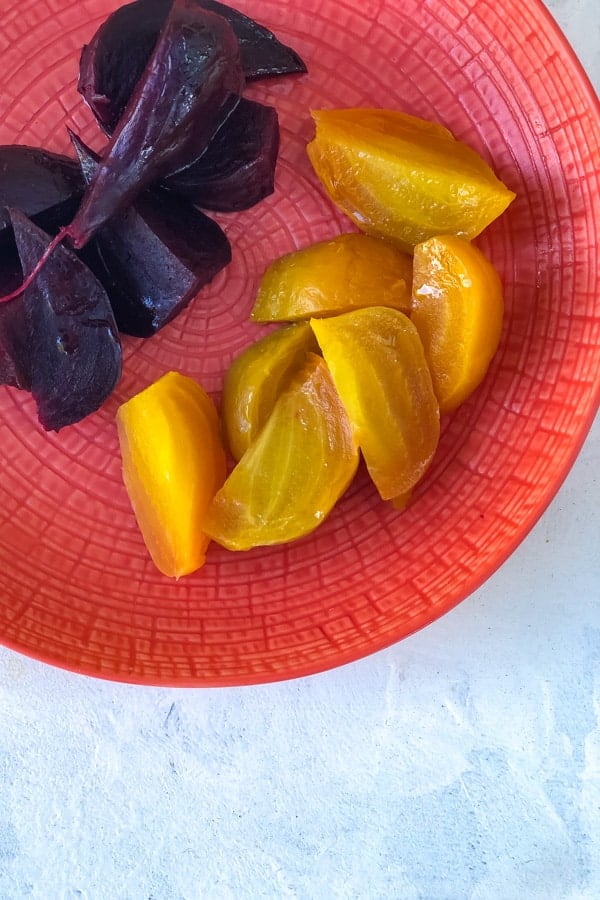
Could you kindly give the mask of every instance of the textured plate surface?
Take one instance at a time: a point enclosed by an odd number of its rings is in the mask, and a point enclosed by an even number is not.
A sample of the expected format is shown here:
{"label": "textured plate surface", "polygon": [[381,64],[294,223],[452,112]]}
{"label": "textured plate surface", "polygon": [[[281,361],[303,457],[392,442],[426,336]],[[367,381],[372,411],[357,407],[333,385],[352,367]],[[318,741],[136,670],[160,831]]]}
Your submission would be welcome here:
{"label": "textured plate surface", "polygon": [[[293,677],[340,665],[390,644],[439,617],[480,585],[507,557],[543,512],[574,461],[598,406],[600,325],[598,310],[599,102],[561,33],[540,4],[506,0],[308,0],[291,2],[240,0],[236,6],[263,21],[305,58],[310,74],[253,85],[248,94],[277,106],[283,132],[275,195],[247,213],[219,217],[233,244],[234,261],[176,322],[148,342],[124,339],[124,376],[114,396],[89,420],[50,436],[41,432],[30,398],[0,386],[0,640],[8,646],[51,663],[98,676],[142,683],[189,685],[242,684]],[[213,546],[204,570],[175,584],[160,576],[149,561],[122,486],[114,418],[118,404],[173,367],[199,379],[218,401],[223,372],[232,356],[263,330],[247,322],[255,290],[265,266],[279,254],[351,228],[320,190],[304,151],[312,132],[309,108],[360,105],[393,107],[439,121],[480,151],[519,198],[477,242],[499,269],[505,285],[506,315],[502,344],[484,384],[460,410],[445,421],[438,456],[408,511],[400,516],[378,500],[363,471],[331,517],[313,536],[282,548],[232,554]],[[102,140],[76,90],[78,52],[117,1],[5,0],[0,25],[0,143],[27,143],[68,152],[67,124],[98,148]]]}

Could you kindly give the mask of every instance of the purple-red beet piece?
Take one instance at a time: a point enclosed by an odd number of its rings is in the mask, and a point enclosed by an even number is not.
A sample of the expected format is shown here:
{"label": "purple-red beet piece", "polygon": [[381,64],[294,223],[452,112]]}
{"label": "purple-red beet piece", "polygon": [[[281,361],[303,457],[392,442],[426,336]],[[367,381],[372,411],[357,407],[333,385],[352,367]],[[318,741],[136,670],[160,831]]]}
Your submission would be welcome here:
{"label": "purple-red beet piece", "polygon": [[0,383],[26,390],[30,389],[31,381],[28,325],[22,296],[8,302],[0,304]]}
{"label": "purple-red beet piece", "polygon": [[[13,292],[22,284],[23,278],[21,266],[12,229],[12,225],[8,225],[0,231],[0,296],[10,295]],[[0,313],[7,304],[6,302],[0,302]]]}
{"label": "purple-red beet piece", "polygon": [[150,58],[103,154],[95,174],[84,194],[81,205],[66,233],[78,250],[118,211],[129,205],[144,188],[189,164],[196,158],[199,148],[206,145],[238,102],[244,83],[237,40],[231,26],[222,17],[204,10],[193,0],[175,0]]}
{"label": "purple-red beet piece", "polygon": [[[85,185],[79,167],[75,161],[65,156],[25,145],[2,145],[0,149],[0,296],[8,295],[21,285],[23,276],[19,257],[7,208],[18,208],[47,233],[54,235],[60,228],[71,221],[81,201]],[[3,317],[12,317],[5,304],[0,303]],[[17,309],[19,303],[10,308]]]}
{"label": "purple-red beet piece", "polygon": [[306,73],[307,69],[304,62],[295,50],[279,41],[271,31],[237,10],[215,0],[197,0],[204,8],[221,15],[230,22],[238,39],[244,71],[248,81],[281,75]]}
{"label": "purple-red beet piece", "polygon": [[[30,356],[30,388],[37,405],[39,421],[46,430],[56,430],[78,421],[99,408],[115,387],[120,377],[122,358],[120,342],[113,314],[105,290],[84,263],[71,250],[58,245],[34,281],[26,290],[22,298],[28,327],[28,348]],[[10,214],[23,271],[27,275],[35,266],[50,242],[49,236],[17,210],[11,210]]]}
{"label": "purple-red beet piece", "polygon": [[0,234],[11,227],[10,218],[6,208],[16,208],[22,211],[45,231],[56,230],[70,220],[79,205],[84,188],[84,183],[77,162],[64,156],[24,145],[0,145]]}
{"label": "purple-red beet piece", "polygon": [[[114,130],[157,42],[159,33],[169,11],[170,0],[138,0],[119,8],[108,17],[81,52],[78,89],[94,113],[102,128],[109,134]],[[270,30],[234,9],[213,0],[196,0],[198,6],[224,17],[231,25],[239,43],[243,71],[247,81],[272,76],[306,72],[305,64],[295,51],[280,42]]]}
{"label": "purple-red beet piece", "polygon": [[[119,213],[98,232],[85,259],[104,286],[111,301],[118,327],[123,333],[148,338],[185,308],[193,297],[231,261],[230,243],[219,225],[182,198],[154,188],[139,195],[132,206]],[[79,158],[84,177],[91,180],[98,164],[98,158],[76,135],[70,135]]]}
{"label": "purple-red beet piece", "polygon": [[279,147],[279,128],[277,111],[272,107],[242,98],[236,108],[215,135],[206,149],[194,163],[164,180],[164,186],[180,193],[190,201],[207,210],[230,212],[248,209],[273,192],[276,164]]}
{"label": "purple-red beet piece", "polygon": [[7,208],[18,208],[46,232],[55,235],[59,228],[71,221],[81,201],[85,185],[79,167],[73,160],[59,154],[24,145],[2,145],[0,149],[0,295],[9,294],[22,283],[22,271]]}

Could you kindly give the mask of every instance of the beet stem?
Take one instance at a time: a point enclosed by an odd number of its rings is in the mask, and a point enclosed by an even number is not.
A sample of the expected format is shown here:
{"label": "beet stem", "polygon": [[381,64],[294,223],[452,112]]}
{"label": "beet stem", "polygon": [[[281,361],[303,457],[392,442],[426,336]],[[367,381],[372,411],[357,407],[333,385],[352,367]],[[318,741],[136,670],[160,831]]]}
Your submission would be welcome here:
{"label": "beet stem", "polygon": [[7,302],[23,294],[26,290],[33,282],[53,252],[66,238],[70,236],[70,226],[66,226],[61,228],[55,237],[51,240],[46,249],[32,270],[19,287],[10,293],[0,297],[0,303]]}

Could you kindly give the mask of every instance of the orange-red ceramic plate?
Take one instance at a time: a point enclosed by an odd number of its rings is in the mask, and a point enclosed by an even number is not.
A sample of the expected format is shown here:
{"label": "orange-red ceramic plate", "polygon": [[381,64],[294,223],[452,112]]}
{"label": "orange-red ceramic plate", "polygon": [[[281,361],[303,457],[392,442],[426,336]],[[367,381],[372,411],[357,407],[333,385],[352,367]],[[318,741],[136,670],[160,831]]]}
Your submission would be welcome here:
{"label": "orange-red ceramic plate", "polygon": [[[176,322],[150,341],[124,339],[124,376],[113,397],[87,421],[49,436],[38,427],[31,399],[12,388],[0,387],[0,640],[8,647],[77,672],[143,684],[235,685],[301,676],[345,663],[389,645],[436,619],[468,595],[502,564],[544,511],[576,457],[598,406],[600,339],[598,272],[600,119],[597,99],[567,43],[540,3],[498,0],[239,0],[238,7],[263,21],[305,58],[310,74],[252,85],[251,95],[277,105],[283,132],[275,195],[247,213],[219,217],[231,240],[235,260]],[[394,107],[441,122],[483,154],[519,199],[477,242],[501,271],[506,293],[506,320],[501,346],[484,384],[445,424],[436,461],[404,515],[381,504],[363,472],[328,521],[310,537],[284,547],[233,555],[213,545],[204,570],[175,584],[162,577],[150,563],[122,486],[114,418],[117,405],[169,368],[197,377],[218,399],[223,372],[232,356],[262,331],[247,321],[257,283],[266,265],[279,254],[351,228],[331,206],[312,173],[304,147],[312,135],[309,108],[359,105]],[[0,25],[0,143],[21,142],[67,152],[66,125],[100,148],[101,138],[76,90],[78,53],[107,13],[119,4],[112,0],[5,0]]]}

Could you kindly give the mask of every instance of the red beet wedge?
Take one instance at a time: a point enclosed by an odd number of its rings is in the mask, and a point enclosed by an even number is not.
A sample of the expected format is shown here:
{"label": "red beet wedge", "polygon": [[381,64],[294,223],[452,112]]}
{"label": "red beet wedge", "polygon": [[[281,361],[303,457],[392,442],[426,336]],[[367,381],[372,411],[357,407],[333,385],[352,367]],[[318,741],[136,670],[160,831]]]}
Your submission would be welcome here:
{"label": "red beet wedge", "polygon": [[75,161],[64,156],[25,145],[0,145],[0,295],[8,294],[19,286],[22,280],[21,266],[14,239],[8,208],[14,207],[21,210],[45,231],[53,235],[63,226],[70,222],[80,204],[85,185],[80,171]]}
{"label": "red beet wedge", "polygon": [[198,148],[206,145],[238,102],[244,83],[237,39],[230,25],[220,16],[205,11],[193,0],[175,0],[149,60],[102,156],[95,174],[88,186],[77,214],[66,230],[74,246],[79,249],[117,212],[129,205],[145,187],[192,162],[198,154]]}
{"label": "red beet wedge", "polygon": [[23,297],[21,296],[0,305],[0,383],[16,387],[22,389],[29,390],[31,385],[31,365],[29,343],[28,325]]}
{"label": "red beet wedge", "polygon": [[279,147],[279,128],[277,111],[272,107],[242,98],[236,108],[217,132],[206,149],[193,164],[165,179],[163,185],[177,192],[205,210],[231,212],[247,209],[273,193],[276,165]]}
{"label": "red beet wedge", "polygon": [[[99,408],[112,391],[120,378],[122,357],[117,328],[106,292],[84,263],[69,248],[58,246],[18,303],[22,303],[27,326],[26,343],[19,348],[28,358],[16,361],[28,375],[30,388],[37,405],[39,419],[44,429],[57,431],[64,426],[75,423]],[[17,210],[10,210],[11,220],[24,274],[32,270],[50,243],[50,237]],[[17,336],[19,340],[24,336],[20,331]]]}
{"label": "red beet wedge", "polygon": [[[120,331],[134,336],[147,337],[155,333],[187,306],[190,301],[231,259],[230,244],[220,226],[182,198],[157,188],[143,191],[131,206],[114,216],[108,224],[98,231],[84,258],[105,287]],[[71,139],[78,155],[85,180],[91,180],[98,165],[98,157],[75,135],[71,133]]]}
{"label": "red beet wedge", "polygon": [[[114,130],[145,68],[170,8],[170,0],[138,0],[119,8],[106,19],[83,50],[81,56],[78,89],[94,113],[102,128],[109,134]],[[273,76],[307,72],[305,64],[294,50],[280,42],[270,30],[234,9],[213,0],[195,0],[197,6],[222,16],[229,22],[239,42],[242,68],[247,81]]]}

